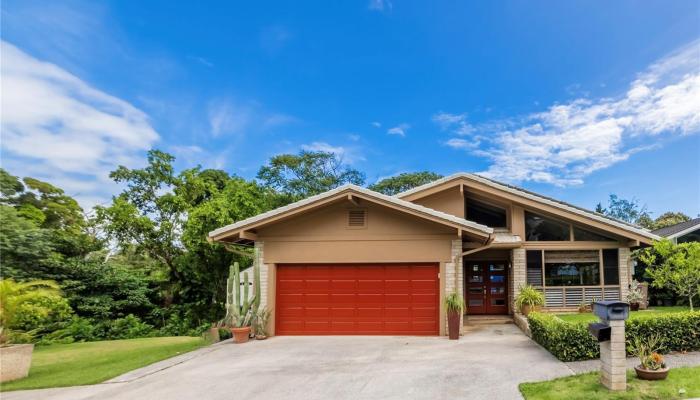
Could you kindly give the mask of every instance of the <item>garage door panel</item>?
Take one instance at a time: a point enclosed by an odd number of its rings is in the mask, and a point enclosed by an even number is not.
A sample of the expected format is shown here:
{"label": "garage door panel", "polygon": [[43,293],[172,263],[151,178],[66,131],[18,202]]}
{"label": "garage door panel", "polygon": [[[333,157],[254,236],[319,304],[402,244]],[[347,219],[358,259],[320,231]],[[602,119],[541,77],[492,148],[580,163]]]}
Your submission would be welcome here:
{"label": "garage door panel", "polygon": [[333,334],[348,335],[352,334],[373,335],[438,335],[439,288],[437,264],[384,264],[288,265],[282,264],[277,267],[277,292],[276,333],[280,335],[318,334],[323,335]]}

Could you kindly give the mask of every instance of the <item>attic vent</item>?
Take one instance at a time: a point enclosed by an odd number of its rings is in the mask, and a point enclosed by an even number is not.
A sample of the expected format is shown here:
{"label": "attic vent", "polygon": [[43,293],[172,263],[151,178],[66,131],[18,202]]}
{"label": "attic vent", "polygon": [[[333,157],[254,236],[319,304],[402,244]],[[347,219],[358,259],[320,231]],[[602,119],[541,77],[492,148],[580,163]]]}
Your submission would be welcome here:
{"label": "attic vent", "polygon": [[366,226],[366,210],[362,209],[356,209],[352,210],[348,210],[348,227],[355,228],[361,228]]}

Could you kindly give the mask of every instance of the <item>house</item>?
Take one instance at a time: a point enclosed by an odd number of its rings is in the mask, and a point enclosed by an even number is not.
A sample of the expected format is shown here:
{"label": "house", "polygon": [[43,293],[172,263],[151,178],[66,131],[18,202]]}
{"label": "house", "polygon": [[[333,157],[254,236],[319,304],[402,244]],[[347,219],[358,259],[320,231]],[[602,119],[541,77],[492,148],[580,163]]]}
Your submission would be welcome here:
{"label": "house", "polygon": [[625,299],[631,272],[630,249],[660,239],[657,235],[635,226],[550,198],[473,174],[459,173],[393,196],[388,196],[355,185],[347,185],[209,232],[209,240],[255,246],[261,267],[261,304],[274,310],[270,331],[278,335],[331,334],[350,334],[443,335],[446,331],[446,314],[442,300],[446,294],[456,291],[464,295],[468,315],[512,314],[514,299],[522,285],[532,284],[544,292],[548,309],[575,308],[594,299]]}
{"label": "house", "polygon": [[652,233],[670,240],[674,243],[700,242],[700,218],[696,218],[691,220],[683,222],[656,230],[652,231]]}

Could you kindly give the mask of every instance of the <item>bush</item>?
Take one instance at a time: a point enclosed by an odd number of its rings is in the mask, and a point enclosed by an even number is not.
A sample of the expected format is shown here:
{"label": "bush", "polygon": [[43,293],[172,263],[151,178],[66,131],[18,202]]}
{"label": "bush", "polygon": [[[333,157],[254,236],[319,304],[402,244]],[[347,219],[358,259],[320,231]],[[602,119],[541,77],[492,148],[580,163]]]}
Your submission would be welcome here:
{"label": "bush", "polygon": [[27,332],[32,332],[34,337],[40,337],[58,329],[71,319],[73,312],[67,300],[58,296],[45,296],[43,297],[38,297],[20,305],[12,328]]}
{"label": "bush", "polygon": [[[541,345],[561,361],[573,361],[599,358],[599,345],[588,332],[588,323],[570,323],[562,320],[551,314],[532,312],[528,317],[529,326],[534,340]],[[661,334],[660,351],[664,353],[675,351],[693,351],[700,350],[700,311],[669,314],[641,319],[631,319],[626,321],[626,332],[627,354],[632,356],[632,344],[636,338],[647,340],[655,334]]]}
{"label": "bush", "polygon": [[599,357],[599,349],[597,341],[588,333],[587,324],[575,324],[566,322],[550,314],[535,312],[531,312],[528,316],[528,322],[532,335],[532,339],[541,345],[561,361],[573,361],[589,359],[593,359]]}
{"label": "bush", "polygon": [[142,321],[137,317],[132,314],[130,314],[123,318],[119,318],[111,322],[108,327],[107,336],[108,339],[128,339],[152,336],[155,336],[155,332],[152,326]]}

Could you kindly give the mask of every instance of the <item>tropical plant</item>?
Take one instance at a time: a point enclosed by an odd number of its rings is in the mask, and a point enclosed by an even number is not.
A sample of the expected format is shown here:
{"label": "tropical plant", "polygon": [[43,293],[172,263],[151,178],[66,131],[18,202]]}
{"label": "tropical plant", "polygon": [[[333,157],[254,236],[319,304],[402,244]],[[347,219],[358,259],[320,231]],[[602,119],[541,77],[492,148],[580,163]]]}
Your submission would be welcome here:
{"label": "tropical plant", "polygon": [[271,310],[265,307],[259,310],[255,315],[253,321],[253,328],[255,335],[266,336],[268,335],[267,330],[268,323],[272,313]]}
{"label": "tropical plant", "polygon": [[636,280],[632,280],[629,291],[627,295],[627,301],[630,303],[639,303],[642,299],[642,292],[640,283]]}
{"label": "tropical plant", "polygon": [[632,342],[632,350],[637,357],[639,358],[641,367],[647,370],[658,370],[666,367],[663,358],[663,357],[659,352],[661,348],[660,344],[662,339],[658,333],[644,338],[636,336]]}
{"label": "tropical plant", "polygon": [[520,292],[516,297],[515,304],[518,309],[522,308],[524,305],[533,306],[540,306],[544,305],[545,301],[544,295],[538,290],[531,285],[528,284],[520,287]]}
{"label": "tropical plant", "polygon": [[[34,303],[35,307],[41,307],[39,302],[47,297],[60,297],[60,288],[54,281],[38,280],[26,282],[17,282],[12,279],[2,279],[0,282],[0,345],[4,345],[9,344],[16,340],[22,335],[31,337],[32,332],[23,332],[13,329],[16,325],[19,315],[19,311],[27,304]],[[50,312],[46,309],[46,313]]]}
{"label": "tropical plant", "polygon": [[444,302],[447,313],[455,312],[460,313],[465,309],[465,305],[463,297],[456,293],[457,292],[452,292],[446,296]]}
{"label": "tropical plant", "polygon": [[700,292],[700,243],[694,242],[675,244],[665,239],[654,243],[653,247],[646,248],[637,255],[639,259],[648,266],[646,274],[653,279],[652,286],[657,287],[665,287],[672,290],[678,295],[688,298],[690,310],[694,310],[693,300]]}

